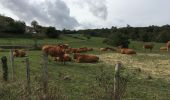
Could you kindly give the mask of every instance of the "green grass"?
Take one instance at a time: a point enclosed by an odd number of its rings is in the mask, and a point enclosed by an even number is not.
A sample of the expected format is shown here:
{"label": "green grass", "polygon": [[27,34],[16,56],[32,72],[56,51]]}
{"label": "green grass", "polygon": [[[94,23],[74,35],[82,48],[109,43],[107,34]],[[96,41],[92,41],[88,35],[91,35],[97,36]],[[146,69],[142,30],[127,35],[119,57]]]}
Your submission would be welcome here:
{"label": "green grass", "polygon": [[[84,37],[81,35],[77,35],[80,36],[82,38],[84,38],[84,40],[79,39],[68,36],[70,35],[66,36],[63,36],[63,35],[58,39],[39,39],[38,42],[39,45],[50,44],[64,43],[68,43],[71,47],[81,47],[85,46],[92,47],[101,47],[106,46],[106,45],[102,43],[103,39],[104,38],[97,37],[93,37],[89,40],[88,40]],[[30,38],[0,38],[0,45],[32,45],[34,44],[34,40]]]}
{"label": "green grass", "polygon": [[[114,70],[114,65],[109,65],[113,62],[106,63],[102,61],[98,63],[92,64],[77,63],[73,62],[67,62],[65,66],[62,63],[53,61],[49,58],[50,59],[48,63],[49,81],[50,95],[56,99],[61,100],[110,100],[110,93],[112,89],[113,84]],[[152,79],[148,79],[144,72],[139,72],[134,69],[125,66],[129,65],[124,65],[125,68],[122,73],[126,76],[129,75],[128,79],[129,79],[125,95],[123,96],[123,100],[169,100],[170,96],[170,81],[163,78],[153,77]],[[8,57],[9,75],[9,82],[2,82],[2,71],[0,68],[0,94],[1,100],[14,100],[23,99],[27,97],[25,88],[26,84],[25,65],[24,58],[16,58],[15,61],[16,73],[16,77],[15,81],[11,81],[11,70],[9,58],[9,51],[0,52],[0,57],[4,56],[4,55]],[[102,54],[106,54],[109,52],[100,53],[97,48],[104,47],[109,46],[102,43],[103,38],[93,37],[89,40],[85,40],[87,39],[81,35],[78,36],[85,39],[83,40],[67,36],[63,36],[59,39],[47,39],[39,40],[38,42],[40,45],[47,44],[67,43],[72,47],[91,47],[96,48],[95,51],[86,52],[89,53],[96,54],[102,56]],[[31,97],[33,100],[37,100],[38,97],[41,96],[42,78],[41,79],[42,73],[42,51],[28,51],[29,58],[30,62],[31,76],[31,88],[32,90]],[[155,43],[155,48],[153,53],[167,55],[165,58],[165,56],[157,57],[153,57],[145,55],[140,55],[133,56],[131,57],[142,63],[149,62],[155,59],[169,60],[170,54],[168,53],[161,53],[156,50],[163,44]],[[30,39],[14,38],[0,38],[0,45],[33,45],[34,41]],[[136,42],[132,41],[130,47],[134,47],[138,52],[142,52],[142,42]],[[146,54],[150,54],[150,52],[146,52]],[[116,60],[110,58],[112,61]],[[113,52],[109,53],[118,54]]]}

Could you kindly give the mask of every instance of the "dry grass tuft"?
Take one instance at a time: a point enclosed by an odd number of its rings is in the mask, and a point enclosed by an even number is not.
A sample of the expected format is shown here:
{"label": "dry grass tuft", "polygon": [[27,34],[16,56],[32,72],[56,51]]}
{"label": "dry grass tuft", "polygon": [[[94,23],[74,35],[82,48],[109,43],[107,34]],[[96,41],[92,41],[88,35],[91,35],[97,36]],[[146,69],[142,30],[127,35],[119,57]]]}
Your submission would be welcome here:
{"label": "dry grass tuft", "polygon": [[170,80],[170,62],[169,55],[167,54],[148,54],[140,53],[136,55],[124,55],[117,53],[107,53],[109,54],[104,54],[100,55],[100,60],[104,62],[105,63],[112,65],[115,65],[116,61],[120,61],[124,64],[123,65],[131,69],[140,69],[141,72],[142,70],[143,75],[148,75],[146,76],[150,75],[154,77],[166,79],[164,80]]}

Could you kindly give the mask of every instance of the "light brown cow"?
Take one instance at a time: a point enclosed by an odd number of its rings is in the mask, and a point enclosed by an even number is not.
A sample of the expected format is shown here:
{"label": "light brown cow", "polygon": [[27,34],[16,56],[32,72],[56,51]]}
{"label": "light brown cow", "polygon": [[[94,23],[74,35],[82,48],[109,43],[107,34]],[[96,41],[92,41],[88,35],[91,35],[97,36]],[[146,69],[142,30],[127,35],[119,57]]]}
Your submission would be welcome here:
{"label": "light brown cow", "polygon": [[48,53],[49,49],[57,46],[51,45],[45,45],[42,47],[42,51],[46,53],[47,55]]}
{"label": "light brown cow", "polygon": [[151,52],[154,46],[153,44],[144,44],[143,47],[146,52],[146,49],[150,49]]}
{"label": "light brown cow", "polygon": [[50,45],[45,45],[44,47],[43,45],[42,51],[48,55],[50,55],[52,57],[59,57],[59,59],[63,61],[65,65],[64,57],[65,51],[65,49],[61,48],[63,47]]}
{"label": "light brown cow", "polygon": [[100,48],[100,51],[107,51],[109,49],[105,48]]}
{"label": "light brown cow", "polygon": [[169,51],[170,45],[170,41],[168,41],[166,45],[167,47],[167,51]]}
{"label": "light brown cow", "polygon": [[121,50],[121,54],[130,54],[128,55],[132,54],[136,54],[136,53],[133,49],[123,48]]}
{"label": "light brown cow", "polygon": [[163,46],[164,47],[160,47],[160,51],[167,51],[167,47]]}
{"label": "light brown cow", "polygon": [[78,53],[74,54],[74,59],[76,59],[76,62],[81,63],[91,63],[98,62],[99,61],[99,57],[98,57],[94,55],[91,55],[87,54],[89,55],[85,54],[76,54]]}

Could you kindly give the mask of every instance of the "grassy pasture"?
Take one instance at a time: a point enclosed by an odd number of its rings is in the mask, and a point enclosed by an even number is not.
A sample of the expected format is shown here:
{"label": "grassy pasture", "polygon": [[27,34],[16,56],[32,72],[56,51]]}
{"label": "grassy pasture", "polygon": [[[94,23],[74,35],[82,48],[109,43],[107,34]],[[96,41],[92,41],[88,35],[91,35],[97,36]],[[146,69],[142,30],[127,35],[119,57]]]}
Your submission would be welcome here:
{"label": "grassy pasture", "polygon": [[[137,55],[130,56],[128,55],[122,55],[115,52],[106,52],[102,53],[98,51],[98,48],[108,46],[102,43],[103,38],[99,38],[93,37],[89,40],[85,40],[87,39],[82,36],[78,36],[85,39],[82,40],[67,36],[62,36],[61,39],[45,39],[37,41],[41,45],[46,44],[67,43],[72,47],[82,47],[84,46],[97,48],[94,51],[86,53],[95,54],[100,57],[100,62],[93,64],[87,64],[81,63],[69,62],[64,65],[62,63],[56,62],[49,60],[48,64],[49,72],[49,81],[50,95],[54,98],[60,100],[110,100],[110,94],[112,87],[113,83],[114,67],[115,61],[120,60],[125,68],[121,74],[129,75],[129,79],[125,95],[123,96],[123,100],[169,100],[170,96],[170,68],[169,63],[170,53],[164,52],[159,52],[158,49],[163,44],[157,43],[155,45],[154,52],[147,51],[146,54],[142,49],[142,43],[138,42],[132,42],[131,47],[138,51]],[[25,80],[25,65],[24,58],[15,58],[16,74],[16,81],[11,81],[11,69],[9,64],[9,82],[2,82],[2,71],[0,68],[0,99],[5,100],[17,100],[22,99],[27,97],[26,93],[24,88],[26,83]],[[31,87],[32,91],[31,95],[32,99],[36,100],[41,94],[41,83],[42,67],[41,69],[42,61],[42,55],[41,51],[28,51],[30,61],[31,73]],[[0,45],[33,45],[33,40],[29,39],[13,38],[0,38]],[[0,52],[0,57],[6,55],[9,59],[9,51]]]}

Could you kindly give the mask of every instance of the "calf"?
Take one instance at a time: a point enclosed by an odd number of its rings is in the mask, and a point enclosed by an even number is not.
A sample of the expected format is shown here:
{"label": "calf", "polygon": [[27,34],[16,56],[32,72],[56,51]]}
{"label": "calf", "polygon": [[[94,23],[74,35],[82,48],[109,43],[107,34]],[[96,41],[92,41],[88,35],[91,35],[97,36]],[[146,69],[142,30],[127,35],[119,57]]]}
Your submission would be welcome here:
{"label": "calf", "polygon": [[144,44],[143,47],[146,52],[146,49],[150,49],[151,52],[154,46],[153,44]]}

